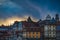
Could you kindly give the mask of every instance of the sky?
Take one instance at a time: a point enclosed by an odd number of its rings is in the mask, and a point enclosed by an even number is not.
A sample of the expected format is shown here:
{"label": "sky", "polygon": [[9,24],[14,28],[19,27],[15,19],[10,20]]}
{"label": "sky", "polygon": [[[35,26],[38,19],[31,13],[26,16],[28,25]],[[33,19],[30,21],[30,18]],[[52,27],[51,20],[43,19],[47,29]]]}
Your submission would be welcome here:
{"label": "sky", "polygon": [[[41,19],[45,19],[45,17],[49,14],[52,16],[50,17],[54,17],[57,12],[60,16],[60,0],[0,0],[0,26],[1,24],[5,24],[5,25],[10,23],[14,23],[12,22],[18,20],[18,21],[25,20],[30,16],[32,19],[32,20],[35,19],[36,20]],[[13,21],[11,21],[12,19]]]}

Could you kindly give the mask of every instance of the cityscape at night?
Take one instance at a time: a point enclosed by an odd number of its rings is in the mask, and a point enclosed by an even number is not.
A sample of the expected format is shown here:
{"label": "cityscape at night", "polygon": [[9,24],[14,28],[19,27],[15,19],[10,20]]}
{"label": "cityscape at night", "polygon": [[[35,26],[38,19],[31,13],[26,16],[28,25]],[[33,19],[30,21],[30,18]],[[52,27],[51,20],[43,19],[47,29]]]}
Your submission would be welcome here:
{"label": "cityscape at night", "polygon": [[16,21],[12,24],[14,25],[7,26],[1,25],[0,28],[0,40],[60,40],[60,27],[59,14],[56,14],[55,17],[51,18],[51,16],[49,15],[47,15],[45,20],[40,19],[39,21],[35,22],[32,20],[30,16],[25,20],[27,21]]}
{"label": "cityscape at night", "polygon": [[0,0],[0,40],[60,40],[60,0]]}

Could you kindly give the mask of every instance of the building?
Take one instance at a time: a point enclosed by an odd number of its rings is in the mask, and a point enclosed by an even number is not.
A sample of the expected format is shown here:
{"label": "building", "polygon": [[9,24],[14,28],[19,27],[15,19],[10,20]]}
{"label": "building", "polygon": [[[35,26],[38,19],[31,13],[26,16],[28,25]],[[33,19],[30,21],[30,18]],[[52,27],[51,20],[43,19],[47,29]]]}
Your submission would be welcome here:
{"label": "building", "polygon": [[56,40],[56,28],[55,19],[53,17],[52,20],[50,15],[49,14],[46,18],[46,20],[42,21],[44,25],[43,29],[44,27],[44,40]]}
{"label": "building", "polygon": [[26,22],[25,20],[23,23],[23,38],[25,38],[29,40],[33,40],[37,39],[35,40],[40,39],[40,35],[41,35],[40,31],[40,27],[38,23],[37,22],[33,22],[29,16]]}
{"label": "building", "polygon": [[[60,38],[59,32],[60,33],[60,30],[57,30],[58,27],[60,27],[59,25],[60,25],[60,21],[59,21],[59,15],[57,14],[55,15],[55,17],[51,18],[51,16],[49,15],[47,15],[45,20],[42,20],[41,19],[38,22],[34,22],[32,20],[30,17],[28,17],[27,21],[25,21],[23,22],[23,35],[25,38],[30,38],[31,39],[32,38],[36,39],[37,38],[39,39],[40,38],[40,40],[60,40],[59,38]],[[37,32],[40,36],[37,35]],[[35,37],[34,34],[35,34]],[[60,28],[59,28],[60,29]],[[39,32],[39,33],[38,32]],[[38,36],[38,37],[37,36]]]}
{"label": "building", "polygon": [[56,40],[60,40],[60,22],[57,22],[56,25]]}
{"label": "building", "polygon": [[21,40],[19,38],[23,39],[22,38],[21,36],[22,32],[21,34],[22,28],[22,22],[15,21],[13,25],[7,26],[3,26],[5,25],[0,26],[0,40]]}
{"label": "building", "polygon": [[42,21],[39,23],[43,25],[44,32],[43,30],[44,35],[44,37],[43,35],[44,40],[60,40],[60,34],[59,36],[60,31],[59,33],[60,30],[59,31],[58,28],[60,29],[60,26],[59,16],[60,15],[56,14],[55,18],[51,18],[51,16],[49,15],[45,18],[47,19]]}
{"label": "building", "polygon": [[9,26],[3,26],[5,25],[0,26],[0,40],[60,40],[60,24],[59,15],[57,14],[56,13],[55,17],[52,18],[50,15],[47,15],[45,20],[40,19],[38,22],[34,22],[29,16],[27,20],[28,21],[24,21],[18,22],[20,21],[15,21],[13,25]]}

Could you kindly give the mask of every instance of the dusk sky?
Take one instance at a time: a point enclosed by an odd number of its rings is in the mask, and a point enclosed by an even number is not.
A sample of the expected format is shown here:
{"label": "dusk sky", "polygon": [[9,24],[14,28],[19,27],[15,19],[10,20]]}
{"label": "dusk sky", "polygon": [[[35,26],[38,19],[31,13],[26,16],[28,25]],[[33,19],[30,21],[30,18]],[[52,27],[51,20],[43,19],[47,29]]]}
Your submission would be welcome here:
{"label": "dusk sky", "polygon": [[19,20],[24,20],[29,16],[30,16],[34,19],[43,19],[47,16],[46,15],[50,14],[52,17],[55,16],[55,15],[57,12],[60,16],[60,0],[0,0],[0,24],[5,24],[2,22],[8,23],[13,22],[10,20],[16,21],[17,20],[21,21]]}

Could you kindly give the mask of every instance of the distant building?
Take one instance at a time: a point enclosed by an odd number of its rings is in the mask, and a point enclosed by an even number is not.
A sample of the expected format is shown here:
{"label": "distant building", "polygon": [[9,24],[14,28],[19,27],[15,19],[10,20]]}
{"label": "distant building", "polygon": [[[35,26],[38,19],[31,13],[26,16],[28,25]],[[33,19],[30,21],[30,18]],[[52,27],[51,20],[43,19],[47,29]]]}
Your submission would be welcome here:
{"label": "distant building", "polygon": [[22,30],[22,20],[21,22],[17,21],[16,20],[12,26],[13,30],[18,31]]}

